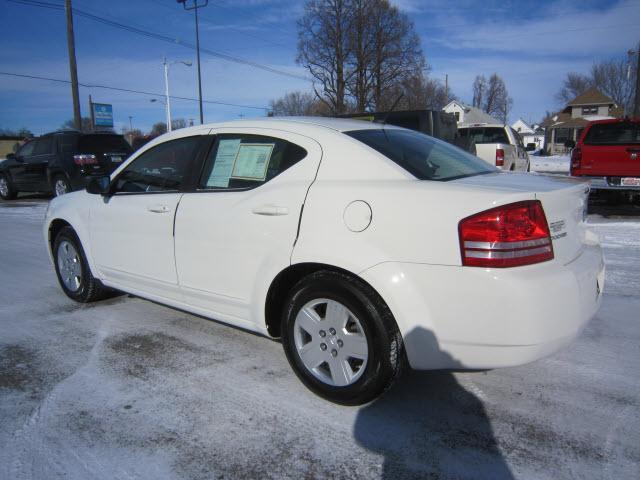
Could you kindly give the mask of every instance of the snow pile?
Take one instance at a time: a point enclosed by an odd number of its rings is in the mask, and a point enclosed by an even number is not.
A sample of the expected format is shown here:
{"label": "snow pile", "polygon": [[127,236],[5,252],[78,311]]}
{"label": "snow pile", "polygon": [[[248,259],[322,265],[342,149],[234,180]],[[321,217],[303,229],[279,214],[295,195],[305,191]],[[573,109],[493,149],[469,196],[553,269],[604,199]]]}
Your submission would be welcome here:
{"label": "snow pile", "polygon": [[569,173],[570,156],[566,155],[554,155],[552,156],[530,156],[531,171],[535,172]]}

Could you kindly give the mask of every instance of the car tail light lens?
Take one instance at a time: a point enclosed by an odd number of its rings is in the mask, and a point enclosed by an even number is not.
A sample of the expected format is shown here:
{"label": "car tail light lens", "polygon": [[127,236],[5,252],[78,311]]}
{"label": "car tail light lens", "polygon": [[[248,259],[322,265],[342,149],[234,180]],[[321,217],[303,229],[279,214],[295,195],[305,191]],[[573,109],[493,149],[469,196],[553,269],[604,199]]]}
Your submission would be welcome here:
{"label": "car tail light lens", "polygon": [[78,154],[73,156],[73,159],[76,164],[80,166],[97,164],[98,162],[96,156],[92,154]]}
{"label": "car tail light lens", "polygon": [[498,166],[504,166],[504,149],[496,149],[496,154],[495,165]]}
{"label": "car tail light lens", "polygon": [[571,157],[571,168],[572,172],[575,169],[580,169],[581,165],[582,155],[581,148],[577,147],[573,149]]}
{"label": "car tail light lens", "polygon": [[553,248],[546,218],[540,201],[526,201],[510,204],[485,211],[464,219],[459,224],[459,234],[463,265],[490,268],[500,268],[520,266],[538,263],[550,260],[554,258]]}

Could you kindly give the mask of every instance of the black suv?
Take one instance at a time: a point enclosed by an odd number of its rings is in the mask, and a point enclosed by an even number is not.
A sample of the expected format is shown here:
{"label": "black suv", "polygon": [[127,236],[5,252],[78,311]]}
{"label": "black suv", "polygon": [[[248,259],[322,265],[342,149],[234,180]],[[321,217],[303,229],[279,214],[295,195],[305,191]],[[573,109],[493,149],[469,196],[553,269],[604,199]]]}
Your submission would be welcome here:
{"label": "black suv", "polygon": [[0,197],[7,199],[15,198],[18,192],[46,192],[53,193],[57,196],[75,190],[85,188],[87,177],[108,175],[124,161],[133,151],[122,135],[104,132],[86,133],[70,130],[48,133],[21,146],[15,154],[9,154],[4,162],[0,162]]}

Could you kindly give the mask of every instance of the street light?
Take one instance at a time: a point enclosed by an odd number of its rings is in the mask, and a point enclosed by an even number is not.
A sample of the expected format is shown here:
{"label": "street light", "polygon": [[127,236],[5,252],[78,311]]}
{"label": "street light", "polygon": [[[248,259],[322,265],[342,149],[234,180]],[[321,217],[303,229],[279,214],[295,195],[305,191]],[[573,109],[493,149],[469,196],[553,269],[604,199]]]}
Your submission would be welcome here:
{"label": "street light", "polygon": [[199,104],[200,124],[203,124],[203,112],[202,95],[201,78],[200,57],[199,38],[198,15],[198,9],[208,6],[208,0],[204,0],[200,5],[199,0],[192,0],[193,5],[191,7],[187,7],[187,0],[177,0],[177,4],[178,3],[182,4],[185,10],[194,10],[195,12],[196,43],[197,57],[198,88],[199,96]]}
{"label": "street light", "polygon": [[170,132],[172,131],[171,122],[171,115],[169,89],[168,70],[170,65],[181,63],[188,67],[192,66],[192,61],[184,61],[180,60],[171,62],[167,62],[166,57],[163,57],[164,80],[165,84],[165,101],[166,113],[167,131]]}

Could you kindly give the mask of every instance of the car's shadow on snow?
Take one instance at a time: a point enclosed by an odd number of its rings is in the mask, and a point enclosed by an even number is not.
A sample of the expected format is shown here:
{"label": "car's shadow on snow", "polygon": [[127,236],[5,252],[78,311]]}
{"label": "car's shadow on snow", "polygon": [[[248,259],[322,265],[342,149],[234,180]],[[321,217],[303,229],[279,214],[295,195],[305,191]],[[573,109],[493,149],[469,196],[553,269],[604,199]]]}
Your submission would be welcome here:
{"label": "car's shadow on snow", "polygon": [[[404,375],[392,389],[383,396],[360,410],[355,421],[354,436],[359,444],[383,457],[381,479],[422,479],[426,478],[449,479],[510,479],[514,478],[499,449],[483,404],[475,395],[461,386],[451,372],[424,372],[410,371]],[[425,329],[417,329],[410,333],[406,340],[411,341],[411,336],[432,339],[424,346],[438,344],[432,334]],[[438,355],[448,355],[438,350]]]}

